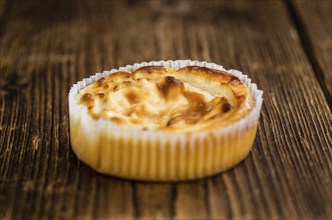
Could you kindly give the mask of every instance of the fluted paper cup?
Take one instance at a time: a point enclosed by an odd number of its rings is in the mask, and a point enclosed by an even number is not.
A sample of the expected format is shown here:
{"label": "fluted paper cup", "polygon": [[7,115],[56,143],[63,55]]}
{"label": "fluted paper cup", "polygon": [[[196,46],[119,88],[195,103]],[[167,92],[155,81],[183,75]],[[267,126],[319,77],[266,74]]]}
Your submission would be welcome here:
{"label": "fluted paper cup", "polygon": [[[72,148],[77,157],[98,172],[119,177],[138,180],[161,181],[173,181],[194,179],[209,176],[229,169],[244,159],[251,149],[255,138],[263,97],[263,93],[247,76],[236,70],[226,70],[221,66],[213,63],[185,60],[177,60],[175,61],[160,61],[144,62],[139,64],[129,65],[94,75],[75,84],[71,88],[69,94],[70,136]],[[171,133],[127,127],[102,119],[94,120],[88,113],[87,107],[77,103],[76,98],[80,91],[94,82],[113,73],[120,71],[132,72],[143,66],[163,66],[177,68],[188,66],[198,66],[225,71],[236,76],[247,85],[255,101],[255,106],[246,116],[230,125],[210,130],[187,133]]]}

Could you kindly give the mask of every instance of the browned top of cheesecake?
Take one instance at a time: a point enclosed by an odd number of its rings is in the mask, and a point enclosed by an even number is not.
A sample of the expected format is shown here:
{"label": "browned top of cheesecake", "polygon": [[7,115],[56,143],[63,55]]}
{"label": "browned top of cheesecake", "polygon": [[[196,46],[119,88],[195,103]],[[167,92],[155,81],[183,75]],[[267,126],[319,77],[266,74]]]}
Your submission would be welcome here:
{"label": "browned top of cheesecake", "polygon": [[175,132],[186,132],[210,129],[225,126],[235,122],[246,116],[254,106],[255,102],[251,95],[249,90],[246,85],[235,76],[226,72],[203,67],[193,66],[189,66],[179,69],[160,66],[146,66],[138,69],[132,73],[126,72],[117,72],[100,79],[82,90],[77,97],[77,103],[87,106],[89,115],[94,119],[108,120],[112,122],[120,125],[152,130]]}

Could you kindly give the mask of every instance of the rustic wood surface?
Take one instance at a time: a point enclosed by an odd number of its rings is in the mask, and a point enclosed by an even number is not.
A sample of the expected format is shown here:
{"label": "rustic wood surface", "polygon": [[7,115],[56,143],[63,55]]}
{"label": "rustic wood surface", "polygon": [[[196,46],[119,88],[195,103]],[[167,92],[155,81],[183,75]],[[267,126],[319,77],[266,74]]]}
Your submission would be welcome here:
{"label": "rustic wood surface", "polygon": [[[0,219],[186,219],[332,219],[332,178],[331,43],[331,1],[197,1],[184,0],[152,1],[32,1],[0,0]],[[67,94],[72,84],[96,72],[138,62],[162,59],[193,59],[210,61],[245,72],[264,90],[264,102],[257,135],[252,151],[244,161],[229,171],[201,180],[177,183],[154,183],[129,181],[98,174],[79,161],[70,149],[69,139]]]}
{"label": "rustic wood surface", "polygon": [[332,1],[320,1],[318,4],[313,1],[304,1],[298,0],[294,2],[297,10],[292,11],[292,15],[298,28],[299,33],[302,37],[302,45],[312,65],[326,98],[331,109],[332,107],[332,44]]}

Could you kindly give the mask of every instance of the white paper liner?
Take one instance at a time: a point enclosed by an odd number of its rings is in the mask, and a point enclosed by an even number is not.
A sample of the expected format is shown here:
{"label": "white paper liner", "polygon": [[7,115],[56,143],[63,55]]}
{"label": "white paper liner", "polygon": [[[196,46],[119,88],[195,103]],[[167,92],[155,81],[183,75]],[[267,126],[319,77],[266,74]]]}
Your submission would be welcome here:
{"label": "white paper liner", "polygon": [[[212,63],[187,60],[180,60],[170,61],[154,61],[131,65],[96,74],[73,85],[69,93],[69,107],[70,121],[79,121],[79,128],[86,134],[100,134],[106,131],[111,133],[112,137],[116,137],[125,141],[129,135],[131,139],[131,148],[127,151],[134,155],[122,155],[120,146],[117,152],[111,152],[112,157],[117,154],[123,158],[122,165],[116,164],[104,165],[103,157],[100,152],[96,152],[95,160],[101,160],[97,163],[93,164],[87,159],[86,147],[79,148],[80,142],[73,143],[72,131],[71,133],[72,147],[77,156],[89,165],[101,172],[108,174],[129,178],[149,180],[176,180],[191,179],[213,174],[226,169],[237,163],[244,158],[251,148],[247,150],[242,150],[244,155],[238,155],[237,150],[225,146],[238,146],[233,142],[241,139],[244,134],[254,127],[255,133],[263,100],[263,91],[259,90],[256,85],[247,76],[236,70],[225,70],[222,66]],[[115,72],[121,71],[132,72],[139,68],[146,66],[165,66],[179,69],[186,66],[194,66],[207,67],[213,69],[225,71],[236,76],[247,85],[255,101],[255,106],[248,115],[236,122],[227,126],[204,131],[194,132],[189,135],[185,133],[172,133],[149,130],[143,131],[142,129],[122,126],[107,120],[100,119],[96,120],[91,118],[89,114],[86,106],[78,104],[75,99],[78,93],[83,89],[94,82]],[[187,161],[180,165],[186,166],[183,169],[198,169],[188,173],[184,171],[179,172],[173,169],[181,169],[175,163],[178,161],[164,161],[164,157],[160,158],[161,161],[154,161],[153,154],[155,149],[150,146],[158,146],[158,150],[159,154],[166,153],[170,157],[175,156],[181,159],[187,159],[185,151],[200,151],[199,156],[195,161]],[[121,169],[125,171],[130,164],[139,164],[138,166],[146,167],[145,162],[150,164],[159,165],[159,168],[168,170],[168,175],[159,177],[158,172],[167,172],[162,170],[155,170],[150,172],[153,168],[138,168],[136,169],[144,175],[130,175],[136,171],[127,171],[127,174],[121,173]],[[139,143],[143,146],[148,141],[149,158],[137,158],[135,150],[135,146]],[[90,143],[98,143],[99,135],[88,135]],[[168,145],[171,152],[164,152],[163,145]],[[212,169],[204,167],[204,161],[211,166]],[[124,162],[131,159],[136,161],[129,161],[129,165]],[[202,163],[202,166],[193,164],[189,163]],[[222,149],[218,149],[219,144],[223,145]],[[212,139],[207,137],[212,135],[214,143],[212,143]],[[107,148],[107,142],[103,148]],[[104,166],[113,167],[109,169]],[[223,161],[221,166],[219,161]],[[176,150],[177,147],[182,148]],[[125,158],[127,156],[132,159]],[[149,172],[151,174],[143,174]],[[160,165],[164,163],[167,165]]]}

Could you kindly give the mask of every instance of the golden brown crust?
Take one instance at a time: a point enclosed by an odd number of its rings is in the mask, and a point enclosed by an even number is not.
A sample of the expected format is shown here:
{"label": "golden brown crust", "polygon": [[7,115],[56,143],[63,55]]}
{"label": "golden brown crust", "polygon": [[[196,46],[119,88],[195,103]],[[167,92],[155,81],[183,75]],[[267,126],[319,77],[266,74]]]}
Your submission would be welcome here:
{"label": "golden brown crust", "polygon": [[237,77],[233,75],[223,71],[212,69],[206,67],[192,66],[188,66],[180,69],[176,72],[187,74],[188,72],[192,73],[196,75],[199,75],[204,78],[209,79],[213,78],[218,80],[222,83],[228,83],[234,80],[238,80],[239,81]]}
{"label": "golden brown crust", "polygon": [[146,129],[175,132],[188,132],[225,126],[239,120],[247,115],[253,107],[255,103],[246,85],[235,76],[226,72],[203,67],[193,66],[188,66],[177,70],[177,69],[160,66],[146,66],[138,69],[132,73],[124,72],[117,72],[99,80],[82,90],[77,99],[79,103],[87,106],[89,113],[92,118],[102,118],[118,124]]}

